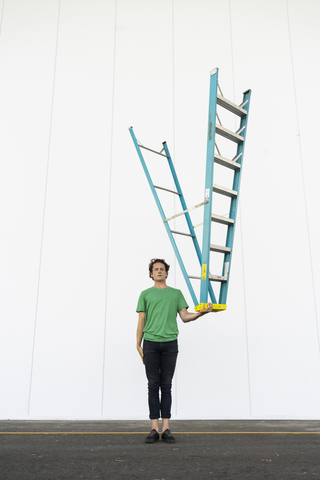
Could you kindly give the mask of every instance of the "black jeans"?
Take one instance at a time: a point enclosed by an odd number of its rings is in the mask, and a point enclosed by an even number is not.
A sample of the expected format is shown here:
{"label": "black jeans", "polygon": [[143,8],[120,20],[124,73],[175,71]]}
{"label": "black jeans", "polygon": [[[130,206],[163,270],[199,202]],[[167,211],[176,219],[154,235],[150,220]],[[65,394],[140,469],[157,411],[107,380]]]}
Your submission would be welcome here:
{"label": "black jeans", "polygon": [[[150,415],[149,416],[150,419],[166,418],[171,418],[171,414],[172,394],[171,396],[172,380],[175,369],[178,352],[178,344],[177,340],[166,342],[156,342],[144,340],[143,344],[144,360],[148,382],[148,398]],[[159,389],[161,389],[161,401],[159,397]]]}

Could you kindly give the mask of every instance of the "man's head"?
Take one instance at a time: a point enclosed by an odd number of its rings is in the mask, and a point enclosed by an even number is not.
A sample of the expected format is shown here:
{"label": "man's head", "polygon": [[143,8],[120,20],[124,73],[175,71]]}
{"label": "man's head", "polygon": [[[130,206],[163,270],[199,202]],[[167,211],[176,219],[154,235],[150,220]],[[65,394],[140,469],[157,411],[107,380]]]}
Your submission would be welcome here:
{"label": "man's head", "polygon": [[153,279],[154,280],[156,280],[156,278],[154,278],[154,265],[156,271],[161,270],[162,270],[164,266],[164,269],[166,273],[166,278],[167,278],[170,267],[165,261],[166,260],[162,259],[155,258],[151,260],[149,266],[149,277]]}

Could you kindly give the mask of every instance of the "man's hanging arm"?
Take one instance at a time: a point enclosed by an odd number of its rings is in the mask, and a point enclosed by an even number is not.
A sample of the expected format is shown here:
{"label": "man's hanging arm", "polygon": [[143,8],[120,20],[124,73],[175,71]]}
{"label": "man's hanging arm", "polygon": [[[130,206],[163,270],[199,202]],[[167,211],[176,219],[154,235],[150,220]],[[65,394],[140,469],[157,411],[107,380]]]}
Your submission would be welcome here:
{"label": "man's hanging arm", "polygon": [[143,364],[144,362],[144,357],[143,350],[141,346],[142,341],[143,337],[143,330],[145,326],[145,312],[140,311],[139,314],[137,330],[137,349],[141,357]]}

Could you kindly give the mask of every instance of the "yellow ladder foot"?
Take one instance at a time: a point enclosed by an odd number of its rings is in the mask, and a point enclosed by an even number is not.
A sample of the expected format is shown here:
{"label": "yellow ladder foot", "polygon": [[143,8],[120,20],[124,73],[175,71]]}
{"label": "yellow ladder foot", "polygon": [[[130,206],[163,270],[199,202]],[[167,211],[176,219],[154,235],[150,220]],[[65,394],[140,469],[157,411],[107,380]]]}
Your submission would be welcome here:
{"label": "yellow ladder foot", "polygon": [[[213,308],[213,312],[219,312],[225,310],[227,306],[224,304],[212,304]],[[195,307],[195,311],[198,312],[204,310],[208,308],[208,303],[200,303],[199,305]]]}

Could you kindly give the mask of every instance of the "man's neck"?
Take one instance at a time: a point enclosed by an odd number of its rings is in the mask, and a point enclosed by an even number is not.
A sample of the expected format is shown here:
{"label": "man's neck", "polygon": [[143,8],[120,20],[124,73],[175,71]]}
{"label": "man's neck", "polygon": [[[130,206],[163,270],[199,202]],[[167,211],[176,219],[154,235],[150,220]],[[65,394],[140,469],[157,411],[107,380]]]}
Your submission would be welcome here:
{"label": "man's neck", "polygon": [[167,288],[166,281],[161,281],[159,282],[155,281],[154,283],[154,287],[159,289],[163,289]]}

